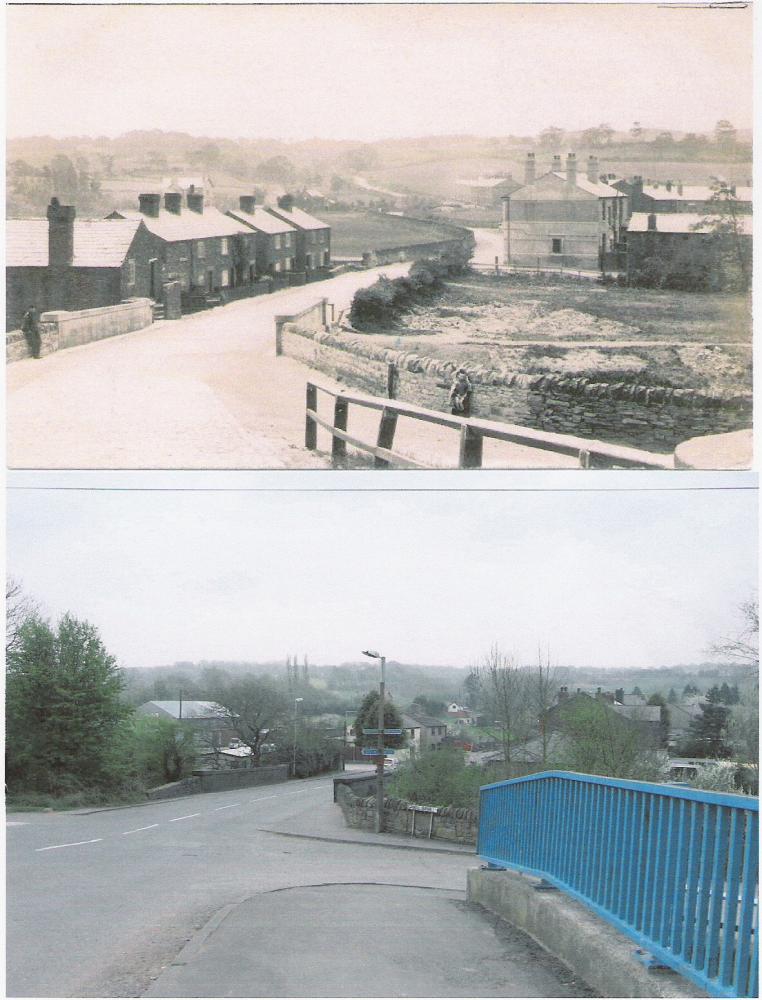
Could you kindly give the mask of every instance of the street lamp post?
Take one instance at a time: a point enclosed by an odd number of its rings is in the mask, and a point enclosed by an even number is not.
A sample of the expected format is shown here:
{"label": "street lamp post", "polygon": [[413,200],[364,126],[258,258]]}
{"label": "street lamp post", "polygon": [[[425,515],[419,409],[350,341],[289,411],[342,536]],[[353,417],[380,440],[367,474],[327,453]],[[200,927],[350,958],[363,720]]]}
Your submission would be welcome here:
{"label": "street lamp post", "polygon": [[384,760],[384,714],[385,692],[385,664],[386,658],[377,652],[370,650],[365,650],[362,654],[371,658],[380,660],[381,668],[377,721],[378,739],[377,773],[376,778],[376,809],[375,832],[380,833],[383,829],[383,782]]}
{"label": "street lamp post", "polygon": [[296,773],[297,738],[298,708],[298,704],[304,701],[302,697],[294,698],[294,729],[293,752],[292,775],[295,779]]}

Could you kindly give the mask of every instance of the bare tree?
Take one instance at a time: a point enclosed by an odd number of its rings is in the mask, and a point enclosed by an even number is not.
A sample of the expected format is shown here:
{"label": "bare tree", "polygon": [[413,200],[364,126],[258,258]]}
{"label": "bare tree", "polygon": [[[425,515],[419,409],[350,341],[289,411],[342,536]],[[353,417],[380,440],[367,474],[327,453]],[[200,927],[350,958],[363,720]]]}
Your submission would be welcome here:
{"label": "bare tree", "polygon": [[554,704],[558,688],[558,674],[557,667],[551,663],[550,652],[546,649],[544,653],[542,648],[538,647],[537,665],[526,669],[527,704],[537,722],[541,744],[542,763],[544,767],[547,763],[549,739],[550,735],[547,725],[547,713]]}
{"label": "bare tree", "polygon": [[8,575],[6,582],[6,655],[18,647],[20,630],[25,621],[39,614],[39,606],[37,602],[24,592],[22,581]]}
{"label": "bare tree", "polygon": [[472,668],[471,675],[478,684],[483,709],[492,721],[500,727],[500,737],[503,749],[506,769],[510,775],[513,748],[527,737],[530,726],[527,699],[527,680],[525,671],[512,655],[503,653],[497,643],[493,645],[478,666]]}
{"label": "bare tree", "polygon": [[253,762],[258,762],[262,744],[267,742],[268,733],[285,720],[288,703],[283,694],[271,683],[250,676],[234,680],[214,692],[214,700],[222,709],[226,720],[242,742],[251,749]]}
{"label": "bare tree", "polygon": [[711,653],[716,656],[729,658],[743,665],[750,667],[753,673],[757,674],[759,663],[758,638],[759,624],[758,601],[756,597],[740,604],[738,609],[742,620],[741,628],[737,634],[724,637],[710,647]]}

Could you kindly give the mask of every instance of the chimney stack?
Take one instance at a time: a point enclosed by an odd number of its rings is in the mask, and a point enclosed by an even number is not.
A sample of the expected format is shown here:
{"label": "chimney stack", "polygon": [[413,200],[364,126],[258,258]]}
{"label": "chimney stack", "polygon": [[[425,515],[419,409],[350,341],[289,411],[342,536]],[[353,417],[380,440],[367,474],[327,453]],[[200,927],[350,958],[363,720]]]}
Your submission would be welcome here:
{"label": "chimney stack", "polygon": [[239,198],[239,204],[240,210],[248,214],[253,214],[256,206],[256,195],[241,195]]}
{"label": "chimney stack", "polygon": [[678,181],[677,186],[677,192],[679,196],[683,196],[683,185],[681,181]]}
{"label": "chimney stack", "polygon": [[558,692],[557,699],[559,703],[566,700],[568,697],[568,688],[565,686],[561,686]]}
{"label": "chimney stack", "polygon": [[204,208],[204,194],[195,191],[195,185],[191,185],[187,194],[187,205],[188,209],[199,214],[203,214]]}
{"label": "chimney stack", "polygon": [[576,156],[573,152],[567,155],[566,178],[567,182],[573,185],[576,185],[577,175],[577,167]]}
{"label": "chimney stack", "polygon": [[525,164],[525,176],[524,178],[526,186],[534,183],[536,178],[536,165],[534,152],[528,152]]}
{"label": "chimney stack", "polygon": [[552,172],[562,172],[562,167],[561,158],[560,154],[554,154],[552,164]]}
{"label": "chimney stack", "polygon": [[154,193],[149,193],[145,194],[139,194],[139,209],[142,214],[156,219],[159,215],[161,201],[161,195]]}
{"label": "chimney stack", "polygon": [[181,214],[182,206],[182,197],[181,193],[173,192],[166,192],[164,196],[164,206],[167,212],[178,215]]}
{"label": "chimney stack", "polygon": [[655,232],[657,231],[657,219],[656,214],[652,212],[648,216],[648,231]]}
{"label": "chimney stack", "polygon": [[591,154],[588,159],[587,172],[587,178],[589,182],[594,184],[598,182],[599,178],[599,165],[597,157]]}
{"label": "chimney stack", "polygon": [[75,207],[61,205],[57,197],[52,197],[50,204],[47,209],[47,218],[49,223],[48,240],[48,256],[49,266],[53,268],[61,268],[70,266],[73,262],[74,252],[74,222],[76,214]]}
{"label": "chimney stack", "polygon": [[671,179],[667,180],[665,186],[667,191],[671,193],[672,187],[672,183]]}

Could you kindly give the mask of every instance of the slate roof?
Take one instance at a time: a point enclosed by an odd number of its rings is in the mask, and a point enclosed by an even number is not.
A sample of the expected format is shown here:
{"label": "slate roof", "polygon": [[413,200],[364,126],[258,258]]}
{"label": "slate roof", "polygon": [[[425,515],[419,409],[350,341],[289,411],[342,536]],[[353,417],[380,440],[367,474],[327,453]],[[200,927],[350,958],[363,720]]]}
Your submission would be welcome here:
{"label": "slate roof", "polygon": [[[704,220],[712,213],[653,213],[656,221],[656,232],[667,234],[688,234],[693,233],[704,234],[712,232],[711,226],[704,224]],[[628,232],[636,232],[641,233],[649,231],[648,221],[650,213],[640,212],[634,212],[631,217],[628,224]],[[743,235],[752,236],[753,222],[752,216],[738,216],[736,220],[740,231]]]}
{"label": "slate roof", "polygon": [[[599,197],[626,197],[622,192],[608,184],[599,181],[595,183],[589,181],[585,173],[578,172],[576,178],[576,186],[582,190]],[[555,176],[565,181],[567,180],[567,175],[565,171],[551,171]]]}
{"label": "slate roof", "polygon": [[[189,700],[182,700],[182,719],[201,718],[225,718],[224,710],[214,702]],[[164,713],[176,719],[180,719],[180,700],[155,700],[143,704],[139,708],[146,714],[157,714]],[[158,712],[151,712],[155,708]]]}
{"label": "slate roof", "polygon": [[[710,201],[716,192],[709,186],[682,186],[682,194],[678,190],[678,186],[673,182],[670,191],[664,184],[654,185],[644,185],[642,193],[656,200],[677,201]],[[736,201],[750,202],[753,200],[751,187],[736,187]]]}
{"label": "slate roof", "polygon": [[299,208],[295,207],[290,210],[283,209],[279,206],[271,210],[299,230],[320,230],[330,228],[329,224],[316,218]]}
{"label": "slate roof", "polygon": [[242,233],[249,232],[246,228],[214,207],[205,207],[203,213],[195,212],[184,207],[178,215],[161,208],[157,217],[145,215],[136,210],[117,210],[114,214],[130,220],[142,220],[148,230],[166,242],[176,242],[186,240],[233,236]]}
{"label": "slate roof", "polygon": [[[138,219],[92,220],[74,220],[74,254],[72,267],[119,268],[123,263],[142,220]],[[6,221],[6,267],[48,267],[48,240],[49,224],[47,219],[11,219]]]}
{"label": "slate roof", "polygon": [[295,228],[272,214],[263,207],[256,206],[253,213],[246,212],[240,209],[230,209],[228,215],[259,231],[272,235],[295,232]]}

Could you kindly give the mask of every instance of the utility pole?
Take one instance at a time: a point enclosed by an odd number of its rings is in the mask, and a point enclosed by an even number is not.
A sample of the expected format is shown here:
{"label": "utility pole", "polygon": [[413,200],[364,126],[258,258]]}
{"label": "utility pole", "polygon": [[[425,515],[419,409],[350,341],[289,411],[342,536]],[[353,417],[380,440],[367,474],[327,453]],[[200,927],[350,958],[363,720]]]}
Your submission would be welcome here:
{"label": "utility pole", "polygon": [[297,734],[298,712],[298,704],[304,701],[302,697],[294,698],[294,731],[293,752],[292,773],[292,777],[296,778],[296,767],[297,745]]}
{"label": "utility pole", "polygon": [[377,720],[378,738],[377,747],[376,806],[375,832],[379,833],[383,831],[383,783],[384,761],[384,715],[385,693],[385,657],[374,651],[367,650],[362,653],[371,658],[380,660],[381,666]]}

